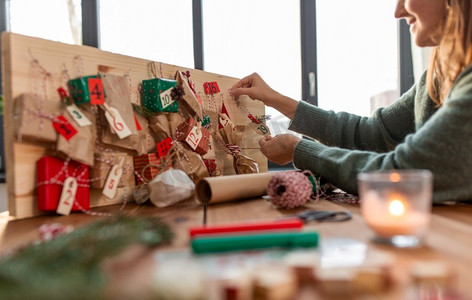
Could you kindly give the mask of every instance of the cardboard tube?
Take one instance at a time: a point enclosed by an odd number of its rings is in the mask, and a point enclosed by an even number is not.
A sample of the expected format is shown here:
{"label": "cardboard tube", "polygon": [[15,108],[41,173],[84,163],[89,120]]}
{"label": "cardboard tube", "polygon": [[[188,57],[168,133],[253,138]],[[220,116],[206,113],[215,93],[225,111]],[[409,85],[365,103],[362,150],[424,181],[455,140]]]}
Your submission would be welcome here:
{"label": "cardboard tube", "polygon": [[197,183],[196,187],[197,201],[202,204],[209,203],[215,203],[226,202],[250,198],[260,197],[266,194],[266,188],[269,181],[277,172],[270,172],[266,173],[244,174],[236,175],[232,175],[216,177],[208,177],[201,180]]}

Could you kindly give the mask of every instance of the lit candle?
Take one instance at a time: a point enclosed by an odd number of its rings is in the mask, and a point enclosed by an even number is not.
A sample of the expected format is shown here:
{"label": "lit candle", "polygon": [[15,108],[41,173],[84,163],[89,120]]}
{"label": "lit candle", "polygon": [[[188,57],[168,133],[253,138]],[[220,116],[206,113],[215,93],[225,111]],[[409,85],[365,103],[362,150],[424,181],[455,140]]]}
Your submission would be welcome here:
{"label": "lit candle", "polygon": [[422,243],[424,235],[427,230],[430,221],[432,194],[432,173],[427,170],[391,170],[389,171],[367,172],[358,174],[359,194],[361,201],[361,208],[362,214],[368,224],[375,234],[373,241],[389,244],[400,247],[416,247]]}
{"label": "lit candle", "polygon": [[379,236],[388,237],[399,235],[422,235],[428,226],[430,217],[428,213],[416,211],[408,205],[408,203],[403,196],[397,193],[393,193],[386,198],[388,199],[383,199],[374,191],[370,191],[363,197],[361,209],[367,223]]}

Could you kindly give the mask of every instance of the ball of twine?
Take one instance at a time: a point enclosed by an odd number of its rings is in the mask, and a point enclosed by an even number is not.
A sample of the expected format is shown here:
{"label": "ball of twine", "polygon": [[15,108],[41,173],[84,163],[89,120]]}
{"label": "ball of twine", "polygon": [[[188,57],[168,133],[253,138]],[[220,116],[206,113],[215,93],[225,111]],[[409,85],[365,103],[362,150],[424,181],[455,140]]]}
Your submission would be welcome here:
{"label": "ball of twine", "polygon": [[313,189],[311,184],[304,172],[290,171],[286,171],[274,175],[269,182],[267,188],[267,192],[270,198],[271,203],[278,207],[289,209],[298,207],[306,203],[310,198],[313,192]]}

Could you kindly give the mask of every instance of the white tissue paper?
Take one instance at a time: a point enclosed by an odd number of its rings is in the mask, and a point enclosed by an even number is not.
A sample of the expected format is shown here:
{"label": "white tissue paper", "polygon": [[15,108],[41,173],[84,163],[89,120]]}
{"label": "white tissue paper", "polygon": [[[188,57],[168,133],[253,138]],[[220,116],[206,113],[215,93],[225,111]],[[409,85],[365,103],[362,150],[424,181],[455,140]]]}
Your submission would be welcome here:
{"label": "white tissue paper", "polygon": [[150,199],[153,204],[158,207],[166,207],[174,204],[188,198],[194,194],[195,184],[186,173],[181,170],[171,168],[158,175],[151,181],[148,184],[150,195]]}

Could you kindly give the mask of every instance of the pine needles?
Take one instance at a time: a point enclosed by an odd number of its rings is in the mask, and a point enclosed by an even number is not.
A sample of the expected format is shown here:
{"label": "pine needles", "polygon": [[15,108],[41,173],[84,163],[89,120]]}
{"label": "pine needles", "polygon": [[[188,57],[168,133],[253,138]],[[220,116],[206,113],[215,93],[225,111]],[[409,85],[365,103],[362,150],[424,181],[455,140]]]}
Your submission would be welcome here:
{"label": "pine needles", "polygon": [[173,234],[168,225],[156,218],[142,218],[120,215],[103,219],[65,235],[61,236],[49,241],[27,247],[12,255],[0,260],[0,299],[104,299],[103,288],[106,282],[105,276],[100,269],[100,263],[106,258],[120,253],[128,246],[134,243],[138,243],[150,246],[155,246],[168,243],[172,240]]}

